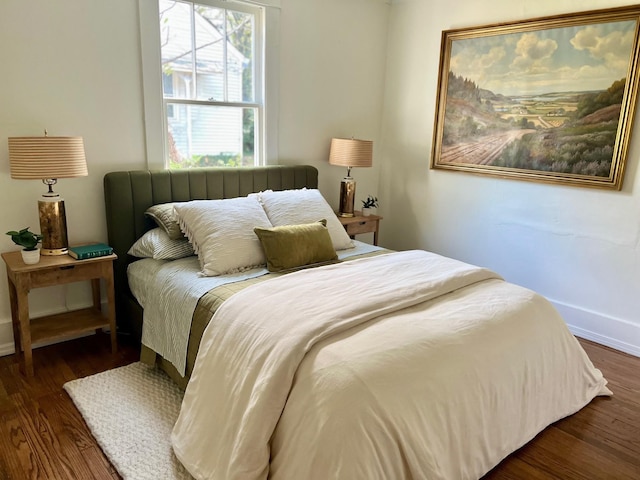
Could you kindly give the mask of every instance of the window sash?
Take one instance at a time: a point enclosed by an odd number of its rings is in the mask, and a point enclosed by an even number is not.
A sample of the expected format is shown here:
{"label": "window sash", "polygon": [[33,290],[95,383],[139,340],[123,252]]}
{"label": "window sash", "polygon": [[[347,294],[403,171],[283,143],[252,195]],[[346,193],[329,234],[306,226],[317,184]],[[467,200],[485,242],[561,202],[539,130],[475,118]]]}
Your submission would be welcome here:
{"label": "window sash", "polygon": [[[255,154],[259,164],[277,163],[278,155],[278,133],[277,126],[278,108],[279,46],[277,41],[280,19],[279,0],[233,1],[200,0],[198,3],[241,11],[255,9],[255,5],[260,5],[261,20],[255,23],[262,30],[255,34],[256,44],[255,102],[238,102],[237,108],[256,108],[255,123]],[[146,135],[146,155],[148,168],[157,169],[167,168],[169,159],[167,144],[165,105],[163,94],[161,68],[159,10],[158,1],[139,0],[141,50],[143,79],[144,113],[144,123]],[[265,110],[265,104],[269,104],[269,111]],[[168,99],[176,103],[177,99]]]}
{"label": "window sash", "polygon": [[[262,82],[263,76],[262,62],[263,58],[263,40],[264,34],[263,30],[262,9],[257,7],[234,2],[214,0],[175,0],[177,4],[181,4],[190,9],[190,22],[189,29],[191,48],[185,51],[182,55],[190,58],[189,62],[191,67],[189,71],[179,70],[185,74],[190,72],[193,85],[191,98],[196,98],[200,89],[198,87],[199,77],[204,77],[204,72],[199,68],[205,68],[207,65],[196,66],[196,61],[202,64],[203,60],[198,59],[206,56],[208,45],[202,45],[198,36],[204,34],[202,27],[202,22],[198,22],[198,18],[194,6],[203,6],[215,8],[225,12],[229,11],[252,15],[254,20],[252,26],[252,91],[251,98],[256,103],[264,103]],[[222,55],[220,60],[223,65],[222,78],[224,86],[223,90],[224,101],[229,101],[228,91],[229,69],[233,64],[229,59],[234,56],[228,53],[229,42],[224,40],[227,36],[227,18],[225,14],[222,27],[224,34],[221,39]],[[160,40],[166,42],[170,37],[166,36]],[[179,42],[176,37],[172,37],[174,41]]]}
{"label": "window sash", "polygon": [[[174,5],[180,10],[173,10],[174,20],[182,19],[182,23],[170,24],[162,38],[164,48],[171,48],[171,42],[175,42],[173,51],[169,53],[169,60],[162,59],[174,68],[180,68],[179,58],[186,57],[186,62],[182,62],[182,69],[173,72],[177,82],[184,80],[183,88],[172,89],[172,94],[166,96],[163,90],[163,99],[166,163],[170,169],[184,161],[187,167],[199,158],[222,158],[231,152],[233,158],[240,158],[239,164],[245,165],[245,122],[240,120],[244,117],[245,106],[253,110],[250,124],[254,131],[248,145],[254,149],[249,153],[253,165],[263,164],[260,129],[262,117],[260,51],[262,34],[260,8],[230,4],[216,0],[177,0]],[[234,56],[229,44],[229,16],[234,10],[251,16],[251,87],[245,92],[242,69],[237,81],[235,96],[231,89]],[[220,31],[221,35],[219,39],[222,51],[207,51],[208,44],[203,45],[201,36],[205,35],[212,32]],[[208,13],[213,14],[209,21],[220,23],[218,28],[211,28],[205,19]],[[201,129],[214,129],[219,136],[208,137]],[[199,15],[196,9],[200,6],[215,8]],[[183,30],[176,36],[171,36],[171,26],[178,31]],[[231,150],[215,150],[221,145],[228,146]],[[246,94],[253,101],[232,100],[239,97],[244,100]],[[192,120],[199,123],[198,128],[191,129]],[[216,62],[220,73],[217,77],[211,70],[216,70]],[[182,116],[175,117],[175,110],[184,112]],[[195,106],[195,110],[181,108],[190,105]],[[199,145],[203,152],[192,148]],[[199,98],[211,94],[209,99]],[[208,81],[209,89],[204,89]],[[228,118],[228,124],[223,121]]]}

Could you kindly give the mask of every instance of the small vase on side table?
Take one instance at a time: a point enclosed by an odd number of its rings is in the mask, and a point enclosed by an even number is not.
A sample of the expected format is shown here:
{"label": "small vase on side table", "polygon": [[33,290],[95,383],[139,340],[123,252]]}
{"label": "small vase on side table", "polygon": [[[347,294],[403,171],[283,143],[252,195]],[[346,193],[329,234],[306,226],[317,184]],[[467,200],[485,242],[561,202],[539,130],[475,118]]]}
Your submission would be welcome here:
{"label": "small vase on side table", "polygon": [[28,265],[38,264],[40,260],[40,250],[41,249],[37,248],[33,250],[22,249],[21,253],[22,257],[24,263]]}

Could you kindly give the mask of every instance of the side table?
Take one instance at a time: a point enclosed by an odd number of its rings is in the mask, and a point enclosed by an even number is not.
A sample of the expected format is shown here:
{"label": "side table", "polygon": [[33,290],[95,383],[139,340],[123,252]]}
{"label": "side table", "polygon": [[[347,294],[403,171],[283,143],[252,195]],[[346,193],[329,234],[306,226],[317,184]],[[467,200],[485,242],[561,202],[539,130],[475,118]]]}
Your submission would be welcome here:
{"label": "side table", "polygon": [[345,217],[337,216],[344,227],[348,235],[353,239],[358,234],[371,233],[372,231],[374,235],[373,244],[377,246],[378,242],[379,224],[383,217],[376,215],[371,215],[365,216],[359,211],[355,211],[353,217]]}
{"label": "side table", "polygon": [[[2,253],[2,258],[6,264],[16,355],[24,354],[24,374],[29,377],[34,375],[32,352],[32,343],[56,339],[100,329],[106,326],[110,328],[111,349],[114,354],[117,350],[113,262],[117,258],[116,254],[83,260],[76,260],[67,255],[55,256],[42,256],[38,264],[28,265],[23,262],[20,251]],[[31,289],[82,281],[91,280],[93,303],[92,307],[35,318],[30,318],[28,296]],[[108,313],[104,316],[101,310],[101,301],[100,282],[101,278],[105,281],[108,306]]]}

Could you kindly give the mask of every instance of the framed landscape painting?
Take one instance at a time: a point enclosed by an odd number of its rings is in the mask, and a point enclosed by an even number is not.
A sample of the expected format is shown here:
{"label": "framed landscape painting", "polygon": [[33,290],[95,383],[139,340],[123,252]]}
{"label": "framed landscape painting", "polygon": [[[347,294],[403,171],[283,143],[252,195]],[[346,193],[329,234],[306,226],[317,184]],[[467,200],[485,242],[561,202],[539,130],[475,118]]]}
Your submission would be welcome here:
{"label": "framed landscape painting", "polygon": [[640,18],[640,6],[627,7],[540,18],[514,23],[443,31],[431,167],[521,179],[593,187],[621,189],[638,88],[638,37]]}

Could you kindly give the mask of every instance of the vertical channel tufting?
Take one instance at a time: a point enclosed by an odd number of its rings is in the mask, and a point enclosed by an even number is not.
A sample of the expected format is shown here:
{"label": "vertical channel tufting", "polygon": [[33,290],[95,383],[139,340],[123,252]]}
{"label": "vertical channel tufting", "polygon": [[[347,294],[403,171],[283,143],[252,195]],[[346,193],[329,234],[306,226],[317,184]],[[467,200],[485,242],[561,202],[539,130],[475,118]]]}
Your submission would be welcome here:
{"label": "vertical channel tufting", "polygon": [[[237,167],[219,167],[169,171],[133,171],[111,172],[104,176],[104,187],[108,241],[118,256],[114,264],[116,288],[116,299],[118,328],[130,332],[141,332],[141,327],[136,322],[141,322],[141,318],[131,319],[130,299],[126,275],[126,270],[129,263],[135,259],[127,254],[130,247],[142,234],[155,225],[145,214],[146,209],[154,204],[201,199],[213,199],[232,198],[267,189],[276,190],[299,188],[318,188],[318,172],[314,166],[294,166]],[[132,329],[130,322],[135,324]]]}

